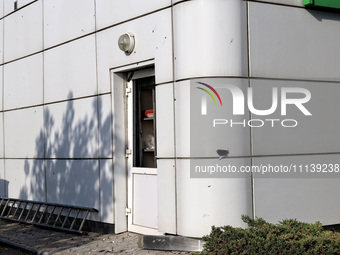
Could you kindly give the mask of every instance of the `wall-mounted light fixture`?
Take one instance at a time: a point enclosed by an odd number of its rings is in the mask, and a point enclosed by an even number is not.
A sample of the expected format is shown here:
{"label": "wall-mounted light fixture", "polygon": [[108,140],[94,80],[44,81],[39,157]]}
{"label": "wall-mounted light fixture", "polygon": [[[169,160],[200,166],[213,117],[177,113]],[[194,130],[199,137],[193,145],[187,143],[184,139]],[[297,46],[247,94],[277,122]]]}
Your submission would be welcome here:
{"label": "wall-mounted light fixture", "polygon": [[126,34],[121,35],[118,40],[118,44],[119,48],[127,54],[131,54],[134,49],[135,43],[135,39],[133,34],[129,33],[124,33]]}

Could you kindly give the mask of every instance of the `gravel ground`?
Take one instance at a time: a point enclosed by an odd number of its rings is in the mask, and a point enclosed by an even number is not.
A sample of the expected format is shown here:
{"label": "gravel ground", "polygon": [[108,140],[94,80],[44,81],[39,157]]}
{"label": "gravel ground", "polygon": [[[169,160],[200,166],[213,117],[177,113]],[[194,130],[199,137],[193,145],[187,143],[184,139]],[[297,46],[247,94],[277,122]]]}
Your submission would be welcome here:
{"label": "gravel ground", "polygon": [[0,255],[24,255],[28,253],[24,252],[23,252],[19,250],[11,248],[11,247],[4,246],[0,245]]}
{"label": "gravel ground", "polygon": [[[127,232],[120,234],[110,234],[90,233],[87,235],[81,235],[40,228],[35,226],[11,222],[0,220],[0,238],[36,249],[48,252],[54,254],[130,254],[128,255],[143,254],[157,255],[166,254],[177,254],[188,255],[188,252],[162,251],[148,250],[144,250],[140,247],[141,235],[133,233]],[[2,253],[0,249],[0,254],[13,254],[11,253]],[[26,254],[24,253],[13,253],[14,255],[19,254]]]}

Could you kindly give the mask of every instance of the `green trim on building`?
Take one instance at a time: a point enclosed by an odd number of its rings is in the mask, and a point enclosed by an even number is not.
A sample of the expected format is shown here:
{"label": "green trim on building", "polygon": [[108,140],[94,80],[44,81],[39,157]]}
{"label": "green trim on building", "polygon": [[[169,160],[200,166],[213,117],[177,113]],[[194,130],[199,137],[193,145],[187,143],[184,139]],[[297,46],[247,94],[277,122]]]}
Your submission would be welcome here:
{"label": "green trim on building", "polygon": [[340,9],[340,0],[303,0],[303,4],[304,6],[315,7],[320,7],[336,9]]}
{"label": "green trim on building", "polygon": [[303,0],[303,4],[304,6],[313,5],[314,4],[314,0]]}

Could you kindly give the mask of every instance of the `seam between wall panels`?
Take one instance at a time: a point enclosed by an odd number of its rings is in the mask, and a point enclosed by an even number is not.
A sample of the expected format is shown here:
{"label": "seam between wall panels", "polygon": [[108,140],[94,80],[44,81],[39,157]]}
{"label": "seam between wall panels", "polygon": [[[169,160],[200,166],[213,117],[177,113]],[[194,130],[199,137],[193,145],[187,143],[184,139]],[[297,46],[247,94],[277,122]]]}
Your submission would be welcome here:
{"label": "seam between wall panels", "polygon": [[246,79],[250,78],[252,80],[272,80],[283,81],[302,82],[306,82],[325,83],[330,83],[339,84],[340,82],[340,80],[332,80],[334,81],[326,80],[317,80],[299,79],[285,78],[265,77],[255,76],[251,77],[245,76],[196,76],[198,77],[194,77],[179,79],[174,81],[174,82],[189,81],[193,79],[197,79],[214,78],[220,78],[239,79]]}
{"label": "seam between wall panels", "polygon": [[113,204],[113,216],[112,220],[114,225],[116,222],[116,208],[115,195],[114,176],[114,159],[113,161],[114,154],[113,156],[114,148],[113,142],[114,136],[114,125],[113,110],[114,112],[113,105],[113,74],[111,70],[110,69],[109,75],[110,73],[110,121],[111,125],[110,130],[110,136],[111,156],[111,160],[110,158],[111,165],[111,169],[110,169],[112,176],[112,184]]}
{"label": "seam between wall panels", "polygon": [[111,93],[109,92],[105,92],[107,93],[103,93],[96,95],[92,95],[80,97],[67,99],[60,100],[46,103],[34,105],[25,106],[16,108],[12,108],[5,110],[1,111],[4,112],[9,112],[19,110],[32,108],[41,106],[45,106],[53,104],[63,103],[71,101],[79,100],[83,99],[96,97],[99,96],[108,95]]}
{"label": "seam between wall panels", "polygon": [[[248,2],[263,4],[272,5],[280,6],[289,7],[299,8],[306,9],[304,6],[294,5],[290,4],[286,4],[280,3],[270,2],[258,0],[246,0]],[[242,0],[244,1],[246,1],[244,0]]]}
{"label": "seam between wall panels", "polygon": [[42,0],[42,50],[42,83],[43,87],[42,89],[43,109],[43,143],[44,149],[43,147],[44,157],[43,163],[44,171],[44,175],[45,181],[44,185],[45,189],[45,200],[47,203],[47,163],[46,156],[47,141],[46,136],[45,117],[45,109],[46,111],[45,102],[45,50],[44,52],[45,43],[44,16],[45,18],[44,6],[45,0]]}
{"label": "seam between wall panels", "polygon": [[113,158],[65,158],[53,157],[47,158],[29,157],[24,157],[26,158],[18,157],[19,158],[13,157],[6,157],[3,159],[9,159],[14,160],[12,159],[19,160],[51,160],[72,160],[76,161],[81,160],[109,160]]}
{"label": "seam between wall panels", "polygon": [[[2,125],[3,131],[2,129],[3,141],[3,145],[2,143],[3,149],[3,157],[4,157],[3,161],[3,165],[4,169],[3,170],[3,175],[4,173],[3,179],[6,180],[5,153],[5,113],[3,112],[4,108],[4,65],[2,65],[1,68],[2,75],[1,79],[2,84],[1,88],[2,94],[1,99],[2,97]],[[2,17],[2,59],[4,62],[4,20]],[[5,197],[8,197],[8,189],[6,189],[7,185],[4,185],[3,186],[3,193]],[[3,11],[4,9],[4,0],[3,2]],[[4,183],[5,184],[5,180]]]}
{"label": "seam between wall panels", "polygon": [[[312,153],[307,153],[285,154],[268,154],[248,156],[228,156],[228,158],[233,159],[244,159],[253,157],[254,158],[263,158],[284,157],[291,157],[312,156],[319,156],[336,155],[340,155],[340,151],[338,152],[334,152]],[[45,159],[52,160],[82,160],[112,160],[112,157],[94,158],[60,158],[56,157],[46,158],[20,158],[10,157],[6,157],[2,159],[11,159],[26,160],[26,159],[41,160]],[[188,157],[182,156],[184,157],[159,157],[156,159],[166,159],[170,160],[177,159],[218,159],[218,157],[211,156],[211,157]]]}
{"label": "seam between wall panels", "polygon": [[[30,5],[40,0],[36,0],[34,1],[33,1],[25,5],[24,5],[17,9],[7,14],[0,18],[0,20],[1,20],[17,12]],[[4,3],[3,5],[3,11],[4,9]],[[7,0],[4,0],[3,3],[6,1]]]}
{"label": "seam between wall panels", "polygon": [[[251,74],[251,65],[250,44],[250,26],[249,7],[249,3],[247,0],[246,4],[246,8],[247,28],[247,49],[248,75],[248,88],[252,87],[251,86],[251,78],[250,80]],[[255,220],[255,181],[253,173],[251,173],[251,204],[252,216]],[[253,132],[252,127],[249,128],[250,136],[249,143],[250,149],[250,161],[252,167],[254,163],[253,160],[253,154],[254,156],[253,149]],[[249,119],[253,118],[252,117],[252,113],[248,112]]]}
{"label": "seam between wall panels", "polygon": [[176,146],[177,148],[176,137],[176,102],[175,98],[176,98],[175,77],[175,62],[174,41],[175,43],[174,36],[174,13],[173,0],[171,0],[171,23],[172,43],[172,78],[173,94],[172,98],[173,102],[173,116],[174,142],[173,140],[174,148],[174,171],[175,199],[175,233],[178,234],[178,212],[177,207],[178,209],[177,202],[177,151]]}
{"label": "seam between wall panels", "polygon": [[101,160],[100,160],[102,148],[101,138],[102,136],[100,128],[101,124],[100,122],[101,120],[101,109],[99,108],[101,104],[99,102],[99,94],[98,73],[98,69],[97,38],[97,34],[96,30],[97,26],[97,21],[96,0],[93,1],[94,7],[94,27],[95,31],[94,35],[95,45],[95,61],[96,85],[97,105],[97,123],[98,133],[97,137],[98,141],[97,143],[98,163],[98,168],[99,188],[99,205],[98,205],[100,209],[99,216],[100,221],[102,221],[102,210],[103,212],[102,204],[101,199],[102,201],[101,186]]}
{"label": "seam between wall panels", "polygon": [[[101,121],[100,115],[101,113],[99,107],[100,106],[99,99],[99,93],[98,74],[98,59],[97,38],[97,34],[96,32],[94,33],[95,53],[95,62],[96,88],[97,104],[97,119],[98,135],[97,140],[98,138],[97,149],[98,157],[100,157],[101,153],[101,143],[100,124],[100,119]],[[94,21],[95,31],[96,29],[97,25],[96,22],[97,18],[96,5],[96,0],[93,1],[94,7]]]}
{"label": "seam between wall panels", "polygon": [[[317,156],[336,155],[340,155],[340,151],[338,152],[333,152],[313,153],[305,153],[285,154],[269,154],[255,155],[249,156],[251,155],[243,156],[228,156],[228,158],[233,159],[240,159],[251,158],[277,157],[287,157],[287,156],[291,157],[310,156]],[[218,159],[218,157],[212,156],[208,157],[210,156],[203,157],[197,156],[194,157],[184,156],[182,157],[176,157],[176,159]],[[175,159],[175,157],[159,157],[156,159]]]}

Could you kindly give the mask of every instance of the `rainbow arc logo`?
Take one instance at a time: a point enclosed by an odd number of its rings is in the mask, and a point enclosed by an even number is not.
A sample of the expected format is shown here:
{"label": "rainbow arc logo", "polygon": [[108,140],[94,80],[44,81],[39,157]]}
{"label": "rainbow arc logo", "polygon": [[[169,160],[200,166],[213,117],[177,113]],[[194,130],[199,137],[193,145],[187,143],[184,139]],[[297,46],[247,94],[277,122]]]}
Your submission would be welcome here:
{"label": "rainbow arc logo", "polygon": [[[222,107],[222,102],[220,97],[216,90],[211,86],[205,83],[201,82],[196,82],[199,84],[207,88],[197,87],[196,88],[201,90],[205,92],[211,97],[217,107],[217,102],[214,96],[215,95],[219,101],[219,102]],[[202,115],[206,115],[207,113],[207,101],[206,97],[203,96],[202,99],[201,109],[201,113]]]}

